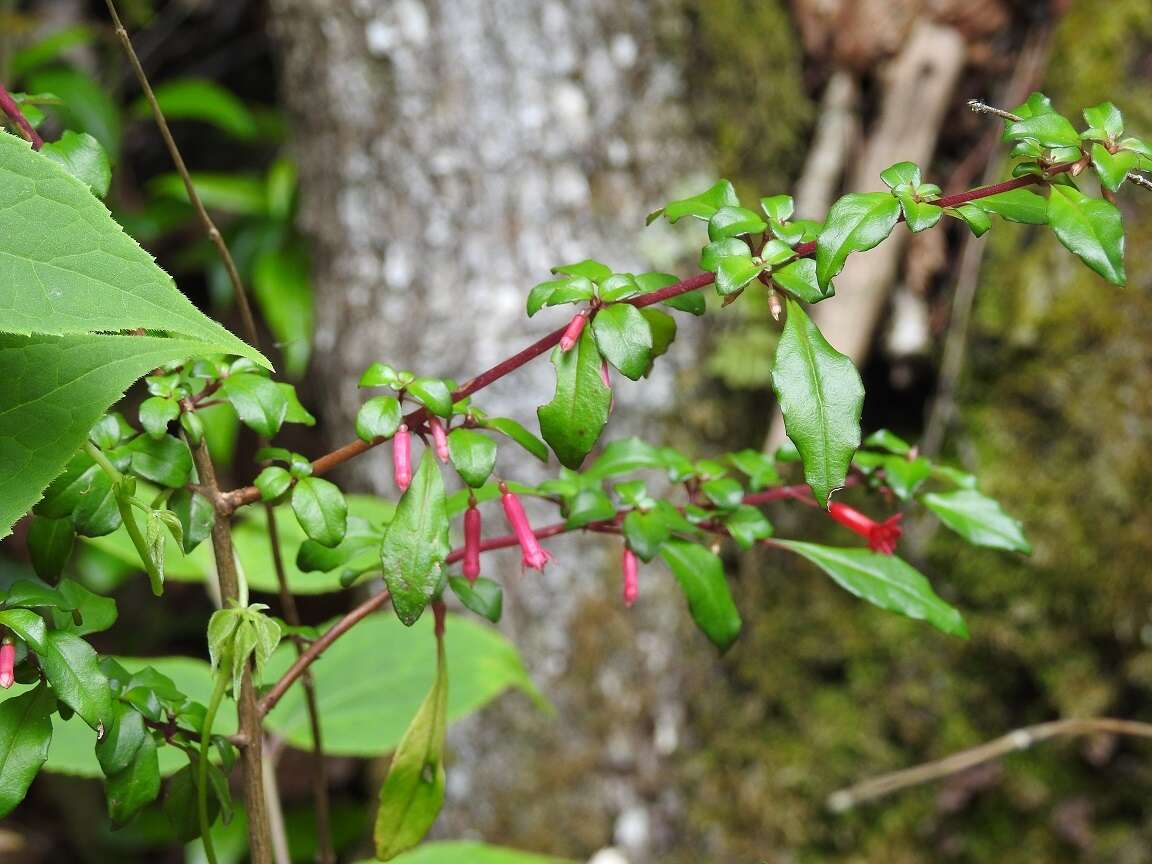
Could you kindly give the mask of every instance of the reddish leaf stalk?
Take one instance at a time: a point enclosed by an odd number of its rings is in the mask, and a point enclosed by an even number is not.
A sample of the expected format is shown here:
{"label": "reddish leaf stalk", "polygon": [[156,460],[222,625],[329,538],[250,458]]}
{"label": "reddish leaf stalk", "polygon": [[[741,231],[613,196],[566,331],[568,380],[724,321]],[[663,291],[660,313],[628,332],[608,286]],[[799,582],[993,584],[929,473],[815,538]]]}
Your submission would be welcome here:
{"label": "reddish leaf stalk", "polygon": [[25,139],[31,142],[33,149],[38,151],[43,147],[44,141],[24,115],[19,106],[7,90],[0,85],[0,109],[15,125]]}

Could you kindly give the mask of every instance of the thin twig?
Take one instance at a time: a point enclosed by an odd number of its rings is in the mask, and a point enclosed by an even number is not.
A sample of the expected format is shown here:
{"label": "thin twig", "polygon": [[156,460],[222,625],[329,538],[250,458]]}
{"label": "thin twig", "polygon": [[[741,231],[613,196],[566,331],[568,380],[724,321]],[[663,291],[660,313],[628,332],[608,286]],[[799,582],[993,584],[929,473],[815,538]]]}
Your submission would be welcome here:
{"label": "thin twig", "polygon": [[245,287],[231,254],[220,232],[201,201],[185,163],[149,81],[119,16],[114,0],[106,0],[107,7],[114,24],[115,32],[127,56],[171,158],[184,185],[190,202],[198,216],[209,239],[213,244],[224,265],[233,288],[241,315],[245,336],[255,346],[256,326]]}
{"label": "thin twig", "polygon": [[986,743],[951,755],[942,759],[874,777],[833,793],[827,800],[827,805],[833,812],[843,812],[865,802],[881,798],[901,790],[939,780],[1054,738],[1095,734],[1113,734],[1152,739],[1152,724],[1113,718],[1088,718],[1059,720],[1021,728]]}
{"label": "thin twig", "polygon": [[27,119],[14,99],[4,87],[0,85],[0,109],[16,126],[23,137],[31,143],[34,150],[39,150],[43,147],[44,141]]}

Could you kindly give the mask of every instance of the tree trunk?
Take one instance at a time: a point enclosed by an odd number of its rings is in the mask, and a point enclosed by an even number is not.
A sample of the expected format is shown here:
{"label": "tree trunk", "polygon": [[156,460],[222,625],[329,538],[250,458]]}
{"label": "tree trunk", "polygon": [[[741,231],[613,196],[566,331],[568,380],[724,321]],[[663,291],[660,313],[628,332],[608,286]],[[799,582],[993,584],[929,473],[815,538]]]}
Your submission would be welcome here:
{"label": "tree trunk", "polygon": [[[667,197],[674,179],[709,173],[690,137],[679,72],[657,49],[663,30],[680,25],[669,0],[621,3],[610,0],[444,0],[348,3],[343,0],[273,0],[274,24],[282,48],[285,96],[294,116],[303,192],[301,222],[314,243],[317,326],[315,368],[332,443],[347,441],[361,397],[354,385],[365,365],[378,360],[429,375],[464,378],[491,365],[564,320],[564,313],[546,311],[529,322],[523,311],[527,291],[557,264],[592,256],[625,271],[674,267],[683,251],[670,231],[652,228],[658,254],[647,260],[636,253],[645,213]],[[448,805],[439,825],[451,836],[467,833],[539,850],[580,854],[614,840],[613,822],[624,821],[623,840],[642,854],[651,836],[637,814],[639,766],[655,752],[645,731],[663,704],[676,702],[674,636],[681,604],[671,579],[644,586],[643,611],[624,624],[615,577],[600,577],[590,537],[554,545],[557,563],[522,583],[515,555],[485,561],[485,572],[506,584],[506,620],[536,679],[560,711],[558,719],[527,711],[523,701],[508,700],[455,730]],[[675,395],[675,368],[694,361],[694,329],[683,322],[677,346],[642,387],[616,380],[617,406],[606,439],[641,430],[654,439]],[[534,407],[552,398],[552,366],[543,358],[475,399],[481,406],[535,426]],[[394,495],[384,447],[344,474],[350,484]],[[601,711],[607,692],[630,691],[640,678],[653,681],[642,703],[630,692],[627,710]],[[665,637],[651,657],[634,650],[635,629],[661,630]],[[503,447],[498,471],[518,479],[539,477]],[[594,645],[578,644],[565,635],[576,620],[591,621]],[[490,532],[500,531],[498,509],[485,509]]]}

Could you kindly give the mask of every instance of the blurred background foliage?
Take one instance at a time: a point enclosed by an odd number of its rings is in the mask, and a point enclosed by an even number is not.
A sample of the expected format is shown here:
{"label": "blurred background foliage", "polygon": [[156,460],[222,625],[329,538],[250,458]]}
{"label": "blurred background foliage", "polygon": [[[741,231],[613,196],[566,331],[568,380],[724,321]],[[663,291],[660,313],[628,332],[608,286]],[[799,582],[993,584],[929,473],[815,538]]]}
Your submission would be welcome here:
{"label": "blurred background foliage", "polygon": [[[674,827],[631,861],[694,862],[1067,862],[1141,864],[1152,847],[1152,761],[1146,744],[1105,738],[1059,742],[842,815],[825,808],[828,793],[861,777],[948,754],[1024,724],[1092,713],[1146,719],[1152,712],[1152,517],[1152,266],[1142,256],[1152,245],[1152,206],[1135,193],[1126,199],[1130,286],[1116,292],[1057,249],[1054,239],[1029,226],[1005,225],[988,242],[970,325],[959,337],[968,348],[941,448],[1024,522],[1037,552],[1027,561],[964,547],[913,513],[912,552],[944,596],[964,610],[974,638],[948,642],[907,620],[872,610],[779,555],[751,554],[739,562],[738,597],[749,626],[739,645],[722,659],[684,652],[682,743],[642,784],[646,797],[665,802]],[[750,194],[784,191],[799,180],[819,121],[821,94],[834,71],[847,69],[858,81],[864,133],[877,108],[891,32],[907,32],[911,19],[935,16],[970,36],[967,61],[927,177],[980,177],[967,163],[988,125],[965,114],[964,99],[995,93],[1032,31],[1048,34],[1037,84],[1067,109],[1111,99],[1123,108],[1130,128],[1152,134],[1152,7],[1145,0],[1057,3],[862,3],[822,19],[819,2],[679,0],[660,5],[660,14],[679,18],[659,48],[683,73],[693,132],[716,170]],[[299,381],[305,404],[314,387],[312,262],[308,239],[298,227],[296,155],[310,142],[294,138],[278,87],[278,59],[264,2],[133,1],[122,9],[206,203],[218,219],[253,295],[282,373]],[[115,162],[109,208],[204,309],[228,322],[237,317],[227,280],[189,207],[118,51],[100,2],[0,0],[0,78],[13,90],[57,95],[45,127],[87,130],[104,144]],[[668,438],[722,448],[753,446],[767,433],[768,363],[777,333],[763,298],[749,296],[707,330],[704,365],[681,376],[683,391],[700,395],[666,428]],[[114,834],[103,831],[102,794],[96,782],[54,773],[38,781],[27,804],[0,829],[0,861],[181,860],[157,812]],[[137,623],[104,635],[99,650],[132,655],[202,655],[202,625],[212,606],[194,584],[171,586],[172,602],[156,606],[116,550],[92,543],[71,565],[97,591],[119,591],[123,619]],[[867,427],[887,426],[914,441],[937,405],[939,357],[949,333],[952,273],[945,262],[921,286],[928,345],[918,355],[894,355],[879,332],[865,366]],[[496,814],[508,834],[484,839],[578,858],[620,839],[611,818],[581,826]],[[628,623],[603,601],[582,606],[568,636],[580,661],[568,674],[590,678],[629,636]],[[346,754],[332,760],[337,835],[352,856],[367,820],[366,795],[381,767]],[[282,791],[299,861],[310,860],[306,783],[292,780],[298,753],[287,750]],[[221,413],[209,436],[225,467],[251,454],[255,444]],[[963,242],[958,231],[908,252],[907,268],[956,259]],[[29,573],[18,535],[0,549],[0,581]],[[503,647],[506,677],[480,703],[510,685],[538,698],[517,657]],[[569,754],[540,770],[561,787],[567,771],[595,772],[603,766]],[[340,612],[339,598],[322,594],[303,605],[311,623]],[[606,735],[618,721],[611,701],[588,697]],[[833,530],[800,514],[781,520],[816,538]],[[483,861],[473,848],[452,848],[453,860]],[[691,625],[683,615],[672,638],[688,641]]]}

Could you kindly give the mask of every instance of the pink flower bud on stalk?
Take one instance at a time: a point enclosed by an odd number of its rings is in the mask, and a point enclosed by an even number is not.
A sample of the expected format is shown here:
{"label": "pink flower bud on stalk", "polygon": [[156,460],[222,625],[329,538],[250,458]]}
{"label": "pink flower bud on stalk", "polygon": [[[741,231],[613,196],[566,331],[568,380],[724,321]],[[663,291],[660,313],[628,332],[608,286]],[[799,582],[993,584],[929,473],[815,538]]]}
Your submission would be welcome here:
{"label": "pink flower bud on stalk", "polygon": [[559,343],[561,351],[566,352],[572,349],[579,340],[588,318],[588,310],[582,310],[573,317],[564,332]]}
{"label": "pink flower bud on stalk", "polygon": [[638,559],[631,549],[625,544],[623,551],[622,565],[623,581],[623,598],[625,606],[631,608],[638,596]]}
{"label": "pink flower bud on stalk", "polygon": [[867,540],[869,548],[875,551],[890,555],[895,551],[897,543],[902,533],[900,522],[903,514],[899,513],[882,522],[878,522],[849,506],[838,502],[833,502],[828,509],[829,515],[835,520]]}
{"label": "pink flower bud on stalk", "polygon": [[505,482],[499,484],[505,514],[517,538],[522,550],[522,562],[525,567],[541,571],[552,556],[542,548],[532,529],[519,499],[509,491]]}
{"label": "pink flower bud on stalk", "polygon": [[406,424],[401,424],[394,435],[392,452],[395,482],[401,492],[406,491],[411,481],[411,437],[410,432]]}
{"label": "pink flower bud on stalk", "polygon": [[428,421],[436,453],[441,462],[446,463],[449,461],[449,452],[446,433],[445,429],[441,421],[438,417],[432,416]]}
{"label": "pink flower bud on stalk", "polygon": [[471,496],[464,518],[464,555],[462,565],[462,573],[470,583],[474,583],[480,574],[481,515],[476,505],[475,497]]}
{"label": "pink flower bud on stalk", "polygon": [[5,637],[2,643],[0,643],[0,688],[7,689],[14,684],[15,646],[10,637]]}

